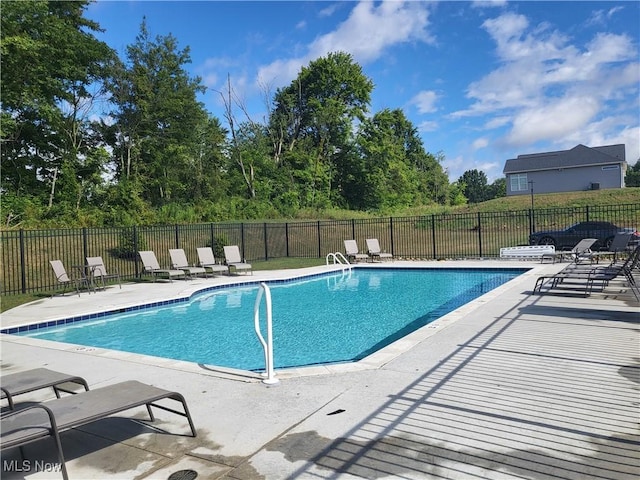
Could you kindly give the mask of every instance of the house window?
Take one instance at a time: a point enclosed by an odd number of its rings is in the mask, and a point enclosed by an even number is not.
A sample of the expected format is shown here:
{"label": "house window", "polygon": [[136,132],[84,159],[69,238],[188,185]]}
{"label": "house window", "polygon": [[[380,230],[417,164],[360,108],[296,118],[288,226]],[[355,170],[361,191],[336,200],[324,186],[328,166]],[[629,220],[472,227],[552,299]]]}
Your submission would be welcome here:
{"label": "house window", "polygon": [[524,191],[528,190],[527,173],[523,174],[515,174],[510,176],[510,187],[511,191]]}

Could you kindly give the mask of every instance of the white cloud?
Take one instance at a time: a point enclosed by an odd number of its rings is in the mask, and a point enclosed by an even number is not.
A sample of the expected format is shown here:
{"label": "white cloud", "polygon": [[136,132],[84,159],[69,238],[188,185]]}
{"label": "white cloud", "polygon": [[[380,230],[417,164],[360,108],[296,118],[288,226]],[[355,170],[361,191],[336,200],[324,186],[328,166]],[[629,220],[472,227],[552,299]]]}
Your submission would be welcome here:
{"label": "white cloud", "polygon": [[599,10],[593,11],[591,17],[587,20],[586,24],[589,26],[600,25],[606,25],[608,21],[612,18],[614,14],[625,9],[621,6],[617,6],[607,10],[609,11]]}
{"label": "white cloud", "polygon": [[437,93],[433,91],[429,91],[425,90],[420,92],[413,97],[410,102],[411,104],[415,104],[417,109],[419,113],[429,113],[434,112],[438,109],[434,106],[439,97]]}
{"label": "white cloud", "polygon": [[[640,150],[640,137],[627,134],[638,130],[640,64],[636,60],[638,55],[636,42],[625,34],[599,33],[581,43],[551,29],[548,24],[532,25],[524,15],[506,13],[483,23],[483,27],[495,42],[499,63],[496,69],[468,85],[467,97],[473,101],[467,109],[454,112],[450,115],[452,119],[476,116],[492,116],[484,124],[485,129],[509,128],[504,138],[497,138],[496,143],[516,147],[526,147],[538,142],[549,142],[570,148],[578,143],[597,145],[613,143],[616,138],[624,138],[628,151]],[[621,122],[622,117],[631,118],[628,123]]]}
{"label": "white cloud", "polygon": [[472,143],[473,150],[477,150],[482,149],[488,146],[490,144],[489,143],[488,139],[482,137],[477,139]]}
{"label": "white cloud", "polygon": [[484,8],[501,7],[506,6],[508,2],[505,0],[474,0],[472,3],[472,8]]}
{"label": "white cloud", "polygon": [[438,122],[432,121],[421,121],[417,127],[417,128],[419,132],[430,132],[438,130],[439,126]]}
{"label": "white cloud", "polygon": [[543,140],[558,140],[585,127],[594,117],[599,109],[599,104],[594,98],[570,97],[561,100],[557,100],[536,108],[524,109],[514,118],[513,126],[506,139],[507,143],[514,146],[521,146]]}
{"label": "white cloud", "polygon": [[279,60],[259,68],[258,78],[265,82],[274,81],[281,86],[296,77],[301,67],[316,59],[327,55],[332,52],[343,51],[351,54],[357,63],[364,64],[377,60],[390,47],[398,44],[410,42],[420,42],[431,43],[434,39],[428,34],[429,16],[428,3],[420,2],[387,0],[379,4],[367,1],[361,1],[355,6],[346,20],[339,25],[336,30],[318,37],[308,46],[307,53],[302,57]]}

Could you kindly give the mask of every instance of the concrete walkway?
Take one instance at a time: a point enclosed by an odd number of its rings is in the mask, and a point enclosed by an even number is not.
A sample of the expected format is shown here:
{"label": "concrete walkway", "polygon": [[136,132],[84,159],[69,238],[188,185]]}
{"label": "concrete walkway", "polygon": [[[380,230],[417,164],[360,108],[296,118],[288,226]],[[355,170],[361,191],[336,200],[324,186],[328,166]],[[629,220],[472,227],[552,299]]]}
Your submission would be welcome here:
{"label": "concrete walkway", "polygon": [[[189,438],[185,419],[161,411],[152,425],[142,407],[63,433],[62,438],[70,479],[309,479],[476,479],[637,479],[640,472],[640,329],[639,306],[622,282],[614,281],[603,291],[584,298],[561,295],[529,295],[538,276],[564,267],[530,262],[460,261],[456,262],[393,263],[397,266],[531,266],[532,270],[358,364],[278,372],[280,384],[265,386],[257,375],[194,364],[6,335],[0,336],[3,375],[42,366],[85,377],[92,388],[134,378],[185,395],[199,435]],[[157,284],[128,284],[102,292],[45,299],[4,312],[1,322],[4,327],[189,295],[200,287],[222,282],[235,282],[239,279],[220,278]],[[60,479],[53,442],[47,439],[24,447],[24,464],[16,448],[2,453],[2,479]],[[282,278],[299,272],[257,272],[246,280]],[[52,392],[39,392],[18,398],[37,401],[51,398]],[[306,273],[325,270],[325,266],[302,270]]]}

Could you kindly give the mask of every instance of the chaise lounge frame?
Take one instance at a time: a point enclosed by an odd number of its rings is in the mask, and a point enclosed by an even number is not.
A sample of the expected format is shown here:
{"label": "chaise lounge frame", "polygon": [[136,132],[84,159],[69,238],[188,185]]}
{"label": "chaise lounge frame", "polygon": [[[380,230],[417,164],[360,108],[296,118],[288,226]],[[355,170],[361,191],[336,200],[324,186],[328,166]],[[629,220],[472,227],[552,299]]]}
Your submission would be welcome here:
{"label": "chaise lounge frame", "polygon": [[72,383],[84,387],[85,392],[89,390],[88,384],[85,379],[79,376],[71,375],[43,368],[38,368],[2,376],[0,388],[1,392],[0,398],[7,399],[9,409],[14,410],[14,397],[25,393],[48,388],[53,388],[56,397],[60,399],[60,392],[63,392],[72,394],[76,392],[66,387],[65,384]]}
{"label": "chaise lounge frame", "polygon": [[[161,409],[187,418],[192,436],[196,437],[197,433],[184,398],[180,393],[169,391],[136,381],[127,381],[107,386],[12,411],[2,416],[0,420],[1,441],[0,450],[16,447],[20,447],[38,440],[52,436],[55,440],[64,480],[68,478],[60,436],[61,432],[84,425],[139,406],[146,406],[151,421],[155,420],[151,407]],[[155,403],[164,399],[172,399],[182,404],[183,412]],[[38,415],[37,409],[46,411],[47,417],[45,421],[42,414]]]}

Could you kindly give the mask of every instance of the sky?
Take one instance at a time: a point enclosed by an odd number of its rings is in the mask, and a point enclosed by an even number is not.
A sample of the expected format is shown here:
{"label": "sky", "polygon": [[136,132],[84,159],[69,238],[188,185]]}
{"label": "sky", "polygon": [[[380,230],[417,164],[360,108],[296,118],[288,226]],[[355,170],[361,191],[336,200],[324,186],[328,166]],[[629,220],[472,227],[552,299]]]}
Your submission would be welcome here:
{"label": "sky", "polygon": [[369,115],[386,108],[402,110],[418,131],[427,152],[444,155],[443,165],[453,183],[467,170],[478,169],[486,174],[490,183],[502,176],[505,161],[518,155],[569,149],[579,144],[591,147],[624,143],[629,166],[640,158],[640,1],[523,1],[377,1],[180,1],[100,0],[88,7],[84,16],[99,23],[104,32],[95,35],[126,59],[126,46],[134,44],[144,17],[151,37],[174,36],[180,50],[189,47],[192,62],[184,66],[192,76],[199,76],[208,90],[200,98],[208,112],[226,126],[220,92],[225,91],[228,78],[253,120],[263,121],[267,110],[265,97],[271,99],[277,88],[288,86],[311,61],[337,51],[348,52],[373,84]]}

